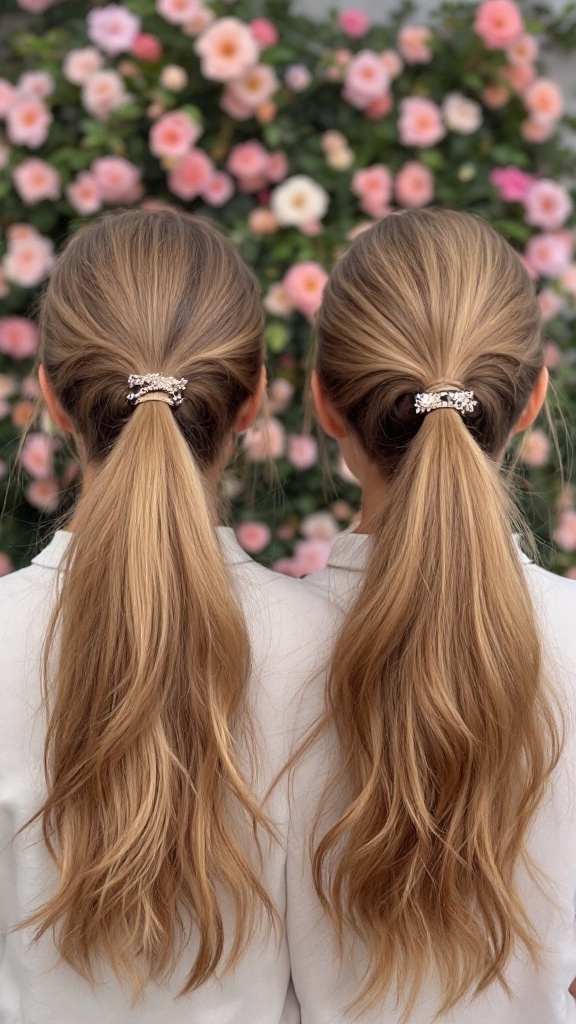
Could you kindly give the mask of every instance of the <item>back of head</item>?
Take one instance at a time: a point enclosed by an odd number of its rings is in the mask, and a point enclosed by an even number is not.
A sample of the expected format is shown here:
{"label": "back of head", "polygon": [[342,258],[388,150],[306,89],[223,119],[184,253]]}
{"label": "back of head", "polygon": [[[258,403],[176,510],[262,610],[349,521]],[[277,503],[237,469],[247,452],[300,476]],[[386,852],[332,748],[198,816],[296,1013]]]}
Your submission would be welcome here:
{"label": "back of head", "polygon": [[[171,967],[193,923],[199,937],[186,987],[194,987],[211,975],[222,958],[225,936],[217,889],[229,891],[237,915],[228,965],[238,960],[262,907],[271,912],[271,902],[241,833],[268,826],[242,773],[242,742],[250,727],[246,701],[250,654],[246,630],[217,542],[213,493],[207,482],[224,461],[234,421],[243,403],[257,388],[263,356],[263,321],[256,281],[230,243],[205,221],[168,211],[128,212],[107,217],[79,231],[60,257],[41,306],[41,357],[50,384],[72,424],[86,472],[86,484],[76,511],[63,582],[44,654],[48,721],[45,758],[49,794],[39,813],[46,842],[59,868],[59,888],[30,920],[41,934],[54,927],[59,955],[89,979],[99,958],[105,960],[138,991],[149,978],[161,978]],[[188,380],[182,403],[128,402],[128,376],[156,374]]]}
{"label": "back of head", "polygon": [[[498,467],[509,437],[527,403],[543,365],[539,310],[532,282],[512,248],[479,217],[427,209],[386,217],[358,238],[332,272],[317,321],[317,372],[326,391],[386,483],[386,500],[373,525],[373,547],[361,591],[347,616],[333,656],[328,709],[341,739],[344,778],[352,789],[348,809],[318,844],[315,856],[315,883],[342,937],[347,920],[367,943],[372,963],[362,998],[369,1003],[396,983],[407,1014],[431,965],[439,974],[442,1012],[453,1006],[465,993],[505,979],[505,967],[518,941],[535,957],[538,947],[516,887],[515,870],[525,851],[526,833],[558,754],[558,737],[541,666],[541,645],[530,596],[512,534],[510,504]],[[419,416],[414,403],[418,392],[473,391],[476,407],[464,414],[450,407]]]}

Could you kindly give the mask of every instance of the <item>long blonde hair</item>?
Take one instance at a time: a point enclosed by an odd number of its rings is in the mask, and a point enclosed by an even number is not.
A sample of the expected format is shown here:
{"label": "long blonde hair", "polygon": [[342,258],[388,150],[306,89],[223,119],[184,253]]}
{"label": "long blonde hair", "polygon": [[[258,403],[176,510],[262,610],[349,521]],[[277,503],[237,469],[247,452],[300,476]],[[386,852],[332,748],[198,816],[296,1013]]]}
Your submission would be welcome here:
{"label": "long blonde hair", "polygon": [[[511,247],[481,219],[466,214],[426,210],[385,218],[356,240],[331,274],[316,325],[316,368],[325,390],[387,482],[386,502],[373,523],[372,548],[363,583],[341,629],[331,663],[327,715],[337,728],[343,765],[334,787],[350,795],[340,819],[317,841],[313,862],[316,887],[334,922],[341,946],[349,924],[367,945],[371,961],[359,1002],[365,1006],[395,990],[407,1018],[429,969],[435,967],[440,985],[440,1012],[446,1012],[470,990],[478,992],[494,981],[505,983],[504,970],[517,941],[535,958],[539,949],[517,889],[515,870],[524,853],[527,831],[560,751],[553,705],[543,677],[541,643],[532,602],[512,534],[510,501],[498,463],[543,365],[539,308],[531,280]],[[470,416],[449,409],[419,417],[414,408],[415,393],[443,388],[472,389],[479,404]]]}
{"label": "long blonde hair", "polygon": [[[161,979],[171,971],[192,931],[191,962],[184,992],[203,983],[223,960],[226,970],[238,961],[262,912],[272,921],[274,907],[261,879],[259,864],[242,837],[262,838],[271,830],[248,784],[250,718],[246,702],[251,655],[245,623],[231,586],[214,527],[215,508],[202,472],[218,464],[240,406],[257,388],[263,357],[263,320],[256,281],[229,242],[206,221],[167,211],[133,211],[107,217],[79,231],[60,257],[40,309],[40,357],[55,394],[71,420],[92,479],[77,507],[58,601],[46,641],[44,667],[48,722],[45,750],[47,797],[38,814],[47,846],[59,870],[58,890],[25,924],[35,926],[37,938],[53,928],[59,955],[90,981],[102,959],[139,994],[148,979]],[[158,401],[132,407],[127,400],[129,374],[153,372],[189,380],[182,405],[173,408]],[[224,890],[235,909],[235,932],[225,936],[219,895]]]}

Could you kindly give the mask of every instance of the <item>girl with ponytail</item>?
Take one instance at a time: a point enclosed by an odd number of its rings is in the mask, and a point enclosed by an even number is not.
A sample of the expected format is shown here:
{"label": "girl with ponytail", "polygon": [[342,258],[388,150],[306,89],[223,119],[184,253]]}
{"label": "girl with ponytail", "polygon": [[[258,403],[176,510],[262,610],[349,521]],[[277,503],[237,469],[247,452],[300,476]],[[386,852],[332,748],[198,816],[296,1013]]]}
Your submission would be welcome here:
{"label": "girl with ponytail", "polygon": [[359,237],[331,273],[317,321],[313,391],[319,422],[335,438],[362,487],[361,521],[355,531],[337,539],[326,570],[302,583],[303,589],[326,593],[343,614],[330,666],[324,721],[307,745],[295,775],[294,815],[289,862],[289,932],[294,979],[305,1024],[433,1024],[565,1024],[576,1021],[576,1003],[567,991],[576,969],[576,741],[571,720],[576,702],[576,585],[532,565],[514,539],[514,515],[500,466],[512,434],[531,425],[544,401],[547,383],[538,304],[530,277],[511,247],[482,220],[468,214],[427,210],[386,217]]}
{"label": "girl with ponytail", "polygon": [[233,448],[233,433],[247,429],[258,412],[263,388],[263,319],[256,281],[228,241],[205,221],[169,211],[131,211],[105,218],[79,231],[59,259],[40,309],[40,383],[52,418],[76,443],[83,471],[83,488],[71,521],[28,568],[0,581],[0,1020],[5,1024],[193,1024],[294,1024],[300,1018],[291,988],[284,931],[287,795],[280,785],[265,796],[288,756],[299,689],[313,675],[325,602],[251,562],[230,531],[217,526],[216,484]]}

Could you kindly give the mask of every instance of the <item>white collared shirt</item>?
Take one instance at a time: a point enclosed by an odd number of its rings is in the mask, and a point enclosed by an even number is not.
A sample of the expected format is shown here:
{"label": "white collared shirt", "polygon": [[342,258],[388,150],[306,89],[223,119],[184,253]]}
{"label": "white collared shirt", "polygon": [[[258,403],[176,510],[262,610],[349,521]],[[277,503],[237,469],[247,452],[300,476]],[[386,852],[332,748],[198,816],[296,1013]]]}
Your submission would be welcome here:
{"label": "white collared shirt", "polygon": [[[55,881],[55,872],[37,827],[13,840],[15,833],[40,806],[45,794],[43,767],[44,718],[39,709],[41,700],[39,660],[60,566],[71,535],[60,530],[32,565],[0,581],[0,1024],[271,1024],[298,1024],[299,1012],[290,984],[287,942],[265,932],[258,934],[233,974],[225,974],[184,997],[176,999],[190,964],[184,960],[166,987],[148,985],[142,1002],[131,1008],[130,993],[121,988],[107,969],[94,992],[73,970],[57,961],[51,937],[29,946],[30,933],[9,931],[45,898]],[[221,546],[244,612],[252,643],[253,667],[250,695],[261,765],[257,794],[262,797],[292,750],[295,724],[311,686],[322,690],[323,680],[314,678],[318,657],[323,656],[327,626],[327,601],[320,595],[303,591],[298,582],[273,573],[254,563],[238,544],[231,529],[218,528]],[[286,837],[288,826],[287,782],[276,788],[266,808],[279,829],[280,840],[266,856],[264,879],[283,921],[285,916]]]}
{"label": "white collared shirt", "polygon": [[[512,1000],[495,984],[475,1000],[463,1002],[449,1014],[437,1018],[439,1024],[575,1024],[576,1002],[567,990],[576,973],[576,731],[573,724],[576,711],[576,583],[543,570],[521,556],[540,620],[545,646],[566,717],[566,742],[562,759],[530,831],[529,850],[548,878],[555,901],[550,900],[519,870],[518,884],[531,921],[545,949],[539,974],[520,952],[511,962],[506,976],[514,994]],[[320,747],[310,752],[295,778],[288,862],[288,933],[294,986],[301,1004],[302,1024],[398,1024],[401,1018],[391,999],[381,1002],[368,1012],[358,1014],[345,1011],[357,994],[366,955],[358,941],[341,966],[334,944],[332,929],[317,900],[310,872],[309,847],[310,829],[326,780],[335,766],[336,745],[324,739]],[[342,614],[348,607],[361,583],[370,554],[371,540],[367,535],[341,534],[334,544],[327,568],[301,581],[303,591],[324,593]],[[437,1006],[437,993],[432,982],[424,987],[409,1024],[433,1024]]]}

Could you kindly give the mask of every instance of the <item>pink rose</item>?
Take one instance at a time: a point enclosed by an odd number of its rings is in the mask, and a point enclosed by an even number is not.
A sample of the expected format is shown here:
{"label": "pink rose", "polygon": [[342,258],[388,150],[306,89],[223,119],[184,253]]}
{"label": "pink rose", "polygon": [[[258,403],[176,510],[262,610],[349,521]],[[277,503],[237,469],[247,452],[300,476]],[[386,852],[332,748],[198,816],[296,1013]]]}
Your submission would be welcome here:
{"label": "pink rose", "polygon": [[397,173],[394,184],[394,192],[397,203],[405,207],[411,208],[424,206],[431,202],[434,196],[434,180],[431,171],[424,165],[417,161],[408,161]]}
{"label": "pink rose", "polygon": [[521,94],[536,80],[536,69],[531,65],[514,65],[502,69],[499,76],[517,93]]}
{"label": "pink rose", "polygon": [[576,299],[576,264],[572,263],[567,268],[562,274],[560,278],[560,282],[562,286],[572,297]]}
{"label": "pink rose", "polygon": [[229,84],[224,89],[220,98],[220,106],[224,113],[234,120],[241,121],[249,120],[254,116],[254,112],[250,106],[240,100]]}
{"label": "pink rose", "polygon": [[81,92],[81,101],[87,112],[99,120],[104,120],[115,110],[125,105],[130,98],[124,87],[124,81],[116,71],[110,70],[99,70],[90,75],[83,84]]}
{"label": "pink rose", "polygon": [[287,456],[288,460],[293,467],[301,471],[309,469],[317,463],[318,459],[318,445],[316,439],[309,435],[290,435],[288,439]]}
{"label": "pink rose", "polygon": [[358,109],[365,109],[372,102],[387,93],[390,81],[389,76],[382,62],[376,53],[370,50],[362,50],[352,58],[345,72],[343,96],[350,104]]}
{"label": "pink rose", "polygon": [[9,242],[8,249],[3,262],[3,268],[7,280],[22,287],[34,287],[51,274],[53,266],[53,246],[52,241],[32,229],[19,237],[12,237]]}
{"label": "pink rose", "polygon": [[219,208],[226,204],[232,196],[234,192],[234,182],[227,173],[219,171],[214,173],[208,185],[201,194],[202,199],[211,206]]}
{"label": "pink rose", "polygon": [[136,38],[131,50],[131,56],[144,62],[155,63],[161,60],[163,53],[163,48],[161,43],[157,36],[147,33],[140,32]]}
{"label": "pink rose", "polygon": [[432,59],[433,54],[429,44],[433,37],[430,28],[419,26],[407,26],[399,31],[397,45],[401,55],[408,64],[424,64],[429,63]]}
{"label": "pink rose", "polygon": [[561,364],[562,354],[560,348],[554,341],[549,340],[544,343],[544,360],[546,367],[550,370],[556,369]]}
{"label": "pink rose", "polygon": [[441,117],[439,108],[433,101],[417,97],[410,97],[400,101],[400,115],[398,125],[399,136],[401,144],[406,146],[427,147],[434,145],[444,137],[446,133]]}
{"label": "pink rose", "polygon": [[191,150],[201,135],[201,129],[188,113],[181,111],[172,111],[160,117],[150,130],[149,139],[150,152],[160,159],[167,158],[172,160],[183,156]]}
{"label": "pink rose", "polygon": [[261,49],[265,49],[278,43],[279,39],[279,35],[278,31],[273,23],[267,19],[263,18],[255,18],[250,23],[250,29],[257,44]]}
{"label": "pink rose", "polygon": [[25,359],[36,355],[38,344],[38,336],[36,326],[31,320],[18,316],[8,316],[0,318],[0,352],[14,359]]}
{"label": "pink rose", "polygon": [[557,546],[564,551],[572,551],[576,549],[576,511],[570,509],[562,511],[558,517],[556,529],[553,532],[552,537]]}
{"label": "pink rose", "polygon": [[274,213],[269,209],[262,207],[255,207],[248,215],[248,225],[251,231],[256,235],[266,235],[273,234],[277,231],[279,226],[278,221]]}
{"label": "pink rose", "polygon": [[228,89],[229,94],[232,94],[239,103],[253,112],[257,110],[271,98],[278,88],[279,82],[275,72],[270,66],[257,64],[243,75],[229,84]]}
{"label": "pink rose", "polygon": [[523,202],[528,194],[534,183],[534,178],[513,165],[502,168],[496,168],[491,171],[489,177],[490,182],[498,190],[501,199],[507,202]]}
{"label": "pink rose", "polygon": [[290,381],[283,377],[277,377],[270,385],[268,389],[268,405],[269,409],[272,414],[285,411],[291,403],[295,390],[294,386]]}
{"label": "pink rose", "polygon": [[525,253],[525,257],[528,265],[536,275],[550,277],[557,277],[566,270],[570,262],[571,252],[571,243],[564,233],[548,233],[535,236],[528,242]]}
{"label": "pink rose", "polygon": [[51,95],[55,87],[54,79],[51,74],[41,71],[23,73],[18,80],[17,87],[21,95],[34,96],[39,99],[44,99]]}
{"label": "pink rose", "polygon": [[43,13],[55,3],[55,0],[17,0],[19,7],[29,13],[35,14],[39,14]]}
{"label": "pink rose", "polygon": [[57,171],[49,164],[42,160],[35,158],[29,158],[15,168],[12,175],[15,187],[24,203],[28,205],[33,205],[45,199],[56,200],[60,198],[60,177]]}
{"label": "pink rose", "polygon": [[137,202],[142,196],[141,175],[141,170],[129,161],[121,157],[108,156],[95,159],[90,167],[104,203],[113,204],[127,204]]}
{"label": "pink rose", "polygon": [[269,154],[267,162],[266,173],[269,181],[273,183],[279,183],[285,179],[289,170],[288,160],[285,153],[280,151],[276,151]]}
{"label": "pink rose", "polygon": [[380,120],[388,114],[393,108],[393,98],[391,93],[388,93],[371,102],[365,110],[365,114],[368,119],[375,120]]}
{"label": "pink rose", "polygon": [[490,109],[499,109],[506,105],[510,99],[510,92],[508,88],[502,84],[488,84],[481,93],[482,102]]}
{"label": "pink rose", "polygon": [[121,53],[131,51],[140,31],[140,18],[118,4],[111,3],[106,6],[90,10],[87,17],[88,35],[93,43],[110,56],[115,56]]}
{"label": "pink rose", "polygon": [[507,58],[512,65],[519,66],[532,64],[538,58],[538,44],[534,36],[527,34],[523,34],[513,43],[507,48],[506,53]]}
{"label": "pink rose", "polygon": [[227,82],[242,76],[258,61],[259,47],[250,29],[236,17],[225,17],[217,20],[198,36],[195,45],[196,53],[200,56],[202,74],[209,80]]}
{"label": "pink rose", "polygon": [[96,176],[89,171],[79,172],[76,178],[71,184],[66,191],[66,196],[70,204],[76,212],[82,216],[89,216],[99,211],[102,206],[102,197]]}
{"label": "pink rose", "polygon": [[59,489],[57,480],[53,478],[39,480],[33,480],[25,490],[26,498],[29,504],[46,512],[53,512],[58,508],[59,500]]}
{"label": "pink rose", "polygon": [[304,537],[331,541],[336,537],[339,531],[335,518],[328,512],[317,512],[309,515],[304,518],[300,525],[300,531]]}
{"label": "pink rose", "polygon": [[546,122],[529,118],[521,123],[520,130],[521,135],[524,140],[534,144],[540,144],[550,139],[556,130],[556,126],[554,122]]}
{"label": "pink rose", "polygon": [[264,550],[271,541],[271,532],[269,528],[266,524],[259,522],[251,521],[239,524],[236,529],[236,535],[240,544],[245,551],[250,554],[257,554]]}
{"label": "pink rose", "polygon": [[300,570],[300,575],[307,575],[321,570],[326,567],[332,546],[332,542],[318,538],[310,538],[296,543],[295,548],[295,559]]}
{"label": "pink rose", "polygon": [[285,557],[275,561],[272,565],[272,569],[274,572],[294,578],[299,578],[305,573],[300,571],[300,566],[294,558]]}
{"label": "pink rose", "polygon": [[517,5],[510,0],[483,0],[477,10],[474,25],[474,30],[488,49],[505,49],[513,44],[524,33],[524,26],[521,13]]}
{"label": "pink rose", "polygon": [[295,93],[299,93],[305,91],[312,81],[312,76],[308,68],[301,64],[292,64],[287,67],[284,76],[285,83],[288,89]]}
{"label": "pink rose", "polygon": [[404,66],[403,62],[399,54],[394,49],[386,49],[380,55],[380,59],[391,80],[396,79],[402,73]]}
{"label": "pink rose", "polygon": [[293,265],[284,276],[282,284],[285,295],[291,306],[311,321],[320,306],[323,292],[328,276],[323,268],[317,263],[313,261],[303,261]]}
{"label": "pink rose", "polygon": [[388,209],[392,194],[392,176],[388,168],[383,165],[374,165],[367,168],[356,171],[352,178],[351,189],[353,193],[359,197],[362,210],[370,216],[378,218],[385,215]]}
{"label": "pink rose", "polygon": [[53,457],[56,446],[54,440],[42,433],[31,433],[25,438],[20,457],[21,464],[28,474],[37,479],[47,479],[53,473]]}
{"label": "pink rose", "polygon": [[286,442],[285,431],[280,421],[273,417],[266,420],[259,420],[244,434],[244,449],[249,460],[253,462],[265,462],[271,459],[276,459],[284,454]]}
{"label": "pink rose", "polygon": [[538,78],[526,91],[523,97],[526,107],[532,119],[547,124],[556,122],[562,115],[564,111],[564,101],[560,90],[555,83],[545,78]]}
{"label": "pink rose", "polygon": [[156,0],[156,11],[167,21],[172,24],[186,26],[197,14],[201,6],[199,0]]}
{"label": "pink rose", "polygon": [[9,142],[15,145],[23,145],[35,149],[40,147],[46,141],[53,118],[51,113],[42,101],[32,96],[23,96],[17,95],[6,116],[6,129]]}
{"label": "pink rose", "polygon": [[363,11],[356,9],[347,9],[340,12],[338,16],[338,24],[342,31],[351,38],[358,39],[365,35],[369,29],[371,24],[369,16]]}
{"label": "pink rose", "polygon": [[267,180],[267,174],[269,154],[263,145],[257,140],[250,140],[244,143],[239,143],[232,147],[227,162],[227,170],[240,180],[257,179]]}
{"label": "pink rose", "polygon": [[13,104],[18,93],[14,86],[10,82],[5,79],[0,78],[0,118],[4,118]]}
{"label": "pink rose", "polygon": [[179,159],[177,163],[168,176],[168,187],[172,193],[182,200],[189,201],[196,198],[206,191],[212,181],[215,171],[213,163],[206,153],[199,149],[194,149]]}
{"label": "pink rose", "polygon": [[73,84],[80,86],[84,84],[93,73],[102,67],[103,58],[100,52],[94,47],[86,47],[86,48],[70,50],[65,57],[63,62],[62,71],[65,79]]}
{"label": "pink rose", "polygon": [[555,291],[549,288],[545,288],[539,293],[538,298],[543,322],[547,322],[559,314],[565,306],[565,300]]}
{"label": "pink rose", "polygon": [[533,184],[525,196],[524,202],[526,213],[525,219],[526,223],[550,231],[554,231],[562,227],[572,211],[572,202],[566,189],[549,179],[541,179]]}
{"label": "pink rose", "polygon": [[526,434],[522,441],[519,452],[519,457],[524,464],[531,467],[541,467],[547,464],[549,458],[551,445],[548,437],[544,432],[538,429],[533,429]]}

